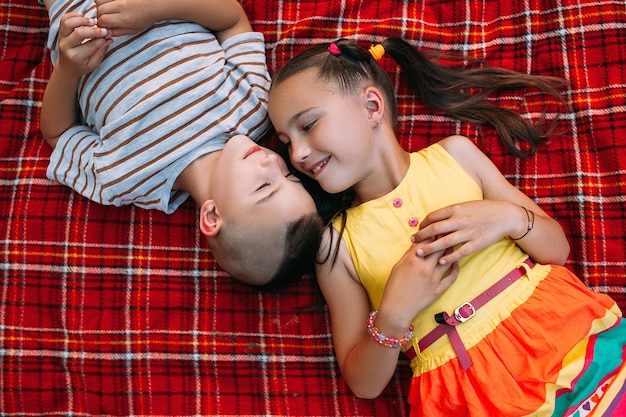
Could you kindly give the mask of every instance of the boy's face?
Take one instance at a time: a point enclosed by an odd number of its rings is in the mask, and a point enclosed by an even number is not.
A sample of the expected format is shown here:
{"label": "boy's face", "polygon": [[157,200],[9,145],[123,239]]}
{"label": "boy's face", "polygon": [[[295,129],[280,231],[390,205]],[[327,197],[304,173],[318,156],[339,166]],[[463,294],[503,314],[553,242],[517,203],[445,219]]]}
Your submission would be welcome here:
{"label": "boy's face", "polygon": [[250,222],[265,225],[278,223],[284,224],[316,210],[315,204],[312,198],[295,176],[289,172],[284,160],[277,153],[258,145],[249,138],[240,135],[232,138],[227,142],[213,172],[211,188],[214,200],[224,219],[234,219],[240,222]]}

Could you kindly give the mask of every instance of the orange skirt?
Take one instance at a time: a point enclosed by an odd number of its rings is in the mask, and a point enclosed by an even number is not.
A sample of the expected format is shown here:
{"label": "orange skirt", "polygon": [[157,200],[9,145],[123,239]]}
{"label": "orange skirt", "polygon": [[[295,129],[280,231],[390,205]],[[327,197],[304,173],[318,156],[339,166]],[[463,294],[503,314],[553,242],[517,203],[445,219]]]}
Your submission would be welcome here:
{"label": "orange skirt", "polygon": [[[449,416],[453,415],[486,416],[566,415],[581,416],[622,406],[618,400],[624,396],[624,380],[626,376],[626,323],[622,322],[619,309],[610,297],[591,291],[567,269],[553,265],[548,275],[537,283],[529,298],[515,308],[484,337],[468,350],[473,365],[464,372],[455,356],[452,360],[441,360],[442,365],[414,374],[409,395],[412,416]],[[411,362],[415,370],[419,366],[420,355]],[[450,346],[441,354],[449,357],[454,350]]]}

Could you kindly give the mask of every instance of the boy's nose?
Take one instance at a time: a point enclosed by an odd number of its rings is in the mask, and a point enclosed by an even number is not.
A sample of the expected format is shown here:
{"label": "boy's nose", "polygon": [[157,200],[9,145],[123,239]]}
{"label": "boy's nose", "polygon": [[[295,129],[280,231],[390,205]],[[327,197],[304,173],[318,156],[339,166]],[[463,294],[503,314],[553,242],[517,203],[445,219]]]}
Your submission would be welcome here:
{"label": "boy's nose", "polygon": [[280,156],[275,153],[271,152],[266,152],[268,151],[263,150],[265,156],[261,161],[261,165],[264,166],[279,165],[279,160]]}

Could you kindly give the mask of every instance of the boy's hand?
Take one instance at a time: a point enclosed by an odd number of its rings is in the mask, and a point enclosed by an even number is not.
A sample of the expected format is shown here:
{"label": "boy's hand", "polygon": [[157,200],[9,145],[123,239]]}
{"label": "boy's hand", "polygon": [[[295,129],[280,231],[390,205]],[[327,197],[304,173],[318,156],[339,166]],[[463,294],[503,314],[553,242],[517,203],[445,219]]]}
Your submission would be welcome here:
{"label": "boy's hand", "polygon": [[137,33],[147,28],[160,19],[158,13],[160,6],[157,2],[146,0],[96,0],[98,22],[98,26],[102,28],[108,28],[111,32],[113,36],[121,36]]}
{"label": "boy's hand", "polygon": [[95,26],[95,20],[85,17],[82,13],[74,12],[70,12],[61,18],[59,37],[59,56],[56,67],[62,69],[66,75],[74,77],[79,77],[92,71],[99,66],[102,61],[111,42],[108,38],[108,30]]}

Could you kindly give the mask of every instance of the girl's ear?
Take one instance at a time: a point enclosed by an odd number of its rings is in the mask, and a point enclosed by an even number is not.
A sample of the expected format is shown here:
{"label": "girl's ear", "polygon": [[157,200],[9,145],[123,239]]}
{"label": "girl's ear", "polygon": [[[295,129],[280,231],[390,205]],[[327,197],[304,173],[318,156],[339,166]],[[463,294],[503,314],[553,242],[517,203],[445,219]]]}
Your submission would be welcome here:
{"label": "girl's ear", "polygon": [[379,125],[383,120],[384,115],[385,105],[382,93],[378,88],[372,86],[365,89],[364,93],[364,97],[366,101],[366,107],[368,114],[368,119],[375,125]]}
{"label": "girl's ear", "polygon": [[205,201],[202,205],[200,209],[200,217],[199,219],[200,229],[203,234],[208,237],[215,237],[219,232],[221,228],[222,224],[222,219],[216,206],[214,200],[210,199]]}

